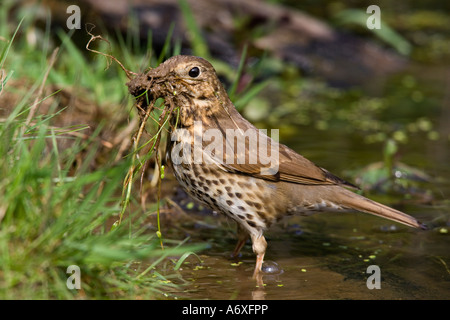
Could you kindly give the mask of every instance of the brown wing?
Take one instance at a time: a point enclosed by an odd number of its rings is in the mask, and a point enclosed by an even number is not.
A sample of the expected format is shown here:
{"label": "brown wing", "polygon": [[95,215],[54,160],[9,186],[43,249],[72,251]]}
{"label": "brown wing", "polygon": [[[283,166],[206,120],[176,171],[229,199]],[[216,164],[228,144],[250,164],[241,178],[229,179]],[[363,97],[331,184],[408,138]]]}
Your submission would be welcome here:
{"label": "brown wing", "polygon": [[286,146],[279,143],[279,158],[277,164],[271,164],[276,168],[278,166],[277,170],[270,174],[264,174],[264,169],[268,170],[270,165],[261,163],[251,164],[246,163],[242,164],[236,163],[225,164],[224,167],[231,171],[237,172],[272,181],[285,181],[299,184],[314,185],[331,185],[335,184],[342,185],[353,188],[359,188],[352,184],[334,175],[325,169],[319,167],[309,160],[305,158]]}
{"label": "brown wing", "polygon": [[[357,187],[334,175],[305,158],[286,146],[276,142],[265,134],[260,134],[258,144],[263,140],[265,146],[270,150],[270,146],[274,146],[275,150],[278,151],[278,157],[270,158],[271,163],[261,162],[261,151],[265,152],[265,156],[271,153],[258,145],[252,147],[249,141],[244,138],[245,144],[245,148],[239,148],[237,145],[236,137],[231,137],[222,130],[222,132],[226,138],[224,140],[226,145],[235,151],[233,161],[226,161],[225,155],[215,154],[221,161],[221,167],[225,170],[244,174],[271,181],[285,181],[299,184],[314,185],[341,185],[354,188],[358,188]],[[226,117],[216,122],[227,122],[227,128],[236,127],[235,134],[241,137],[250,130],[260,131],[250,123],[237,112],[234,108],[230,110],[234,121],[230,121],[230,117]],[[257,154],[258,161],[249,162],[250,156]],[[245,162],[238,161],[244,157],[243,153],[245,153]],[[270,167],[275,170],[267,172]]]}
{"label": "brown wing", "polygon": [[327,170],[317,166],[312,162],[282,144],[280,147],[280,154],[286,152],[286,156],[280,156],[280,179],[284,181],[288,181],[303,184],[337,184],[358,189],[358,187],[334,175]]}

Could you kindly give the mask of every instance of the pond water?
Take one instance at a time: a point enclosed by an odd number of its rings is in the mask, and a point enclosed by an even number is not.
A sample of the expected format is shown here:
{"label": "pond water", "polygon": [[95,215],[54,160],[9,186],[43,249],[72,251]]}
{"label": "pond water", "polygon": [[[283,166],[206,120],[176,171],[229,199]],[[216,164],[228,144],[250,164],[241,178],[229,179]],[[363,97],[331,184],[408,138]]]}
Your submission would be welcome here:
{"label": "pond water", "polygon": [[[235,242],[234,233],[234,225],[221,217],[208,218],[200,225],[196,224],[192,229],[185,226],[193,242],[208,242],[211,246],[196,256],[191,255],[181,267],[174,282],[182,284],[178,290],[173,291],[171,297],[179,299],[383,299],[450,299],[450,281],[449,234],[441,233],[439,228],[423,232],[396,225],[387,221],[364,214],[354,213],[332,214],[324,213],[305,218],[292,217],[275,226],[266,233],[268,244],[265,265],[272,266],[271,272],[263,275],[264,286],[258,285],[252,277],[255,260],[249,242],[242,250],[242,255],[237,261],[230,258]],[[443,215],[442,208],[408,205],[403,209],[412,215],[430,220]],[[380,268],[380,289],[368,289],[367,278],[373,274],[367,270],[373,264]]]}
{"label": "pond water", "polygon": [[[302,221],[303,228],[298,230],[290,223],[291,228],[278,227],[267,233],[269,246],[266,256],[266,263],[276,263],[279,271],[263,276],[264,286],[258,286],[251,277],[254,265],[254,259],[250,245],[245,247],[243,255],[238,263],[227,258],[234,246],[230,241],[227,245],[215,244],[200,255],[202,263],[196,258],[190,259],[189,264],[185,264],[179,274],[187,282],[183,289],[174,293],[178,298],[191,299],[392,299],[450,299],[448,259],[448,237],[433,232],[420,234],[409,230],[398,230],[394,232],[379,231],[374,227],[381,224],[374,219],[345,215],[333,217],[326,214],[320,218],[313,217],[308,221]],[[369,289],[367,285],[368,271],[370,265],[378,265],[381,274],[380,289]]]}

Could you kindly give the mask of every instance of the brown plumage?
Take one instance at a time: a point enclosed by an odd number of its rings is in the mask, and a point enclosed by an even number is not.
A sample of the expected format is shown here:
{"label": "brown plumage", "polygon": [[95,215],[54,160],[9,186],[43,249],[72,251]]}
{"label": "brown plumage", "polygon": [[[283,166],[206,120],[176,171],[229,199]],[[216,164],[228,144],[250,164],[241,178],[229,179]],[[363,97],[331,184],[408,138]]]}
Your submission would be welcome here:
{"label": "brown plumage", "polygon": [[[332,210],[336,211],[355,210],[377,215],[412,227],[425,229],[424,225],[409,215],[363,197],[347,189],[356,187],[313,163],[286,146],[278,143],[266,135],[261,133],[236,110],[219,80],[213,67],[209,62],[201,58],[189,56],[174,56],[142,76],[138,86],[132,80],[129,84],[130,92],[135,96],[147,89],[152,100],[161,97],[179,109],[179,117],[172,117],[172,124],[176,127],[168,144],[167,157],[172,165],[176,178],[190,195],[216,211],[225,214],[238,223],[238,243],[233,254],[237,255],[249,236],[252,241],[253,249],[257,256],[255,275],[260,273],[267,244],[262,233],[276,221],[286,215],[299,213],[305,215],[319,211]],[[257,143],[253,143],[256,136]]]}

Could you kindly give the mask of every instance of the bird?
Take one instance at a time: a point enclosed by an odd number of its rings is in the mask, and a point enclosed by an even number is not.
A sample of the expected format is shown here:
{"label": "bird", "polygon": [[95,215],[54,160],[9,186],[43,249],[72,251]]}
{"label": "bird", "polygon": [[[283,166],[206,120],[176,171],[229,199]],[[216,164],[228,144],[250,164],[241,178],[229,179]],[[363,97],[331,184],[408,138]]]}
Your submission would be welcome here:
{"label": "bird", "polygon": [[285,216],[296,214],[307,215],[324,211],[358,211],[382,217],[414,228],[427,229],[426,225],[409,215],[360,195],[354,191],[357,187],[322,168],[254,126],[239,113],[230,99],[212,64],[204,58],[186,55],[178,55],[167,59],[157,67],[149,70],[128,83],[129,91],[134,96],[142,95],[144,89],[148,99],[154,101],[159,98],[164,98],[166,106],[171,105],[177,114],[171,118],[172,131],[167,143],[166,154],[167,161],[179,183],[190,196],[215,211],[226,215],[237,223],[237,243],[232,255],[237,257],[248,239],[250,239],[256,260],[253,277],[261,275],[267,244],[264,233],[269,227]]}

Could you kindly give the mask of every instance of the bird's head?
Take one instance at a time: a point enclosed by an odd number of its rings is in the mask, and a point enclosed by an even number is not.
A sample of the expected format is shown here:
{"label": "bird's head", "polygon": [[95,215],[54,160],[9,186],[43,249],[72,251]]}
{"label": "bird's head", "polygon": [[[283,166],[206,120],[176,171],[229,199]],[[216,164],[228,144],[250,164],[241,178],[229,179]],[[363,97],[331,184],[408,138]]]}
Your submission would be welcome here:
{"label": "bird's head", "polygon": [[151,69],[145,73],[140,75],[128,83],[130,93],[137,97],[145,92],[152,99],[172,97],[176,102],[178,95],[189,100],[193,99],[198,100],[211,100],[217,98],[224,90],[218,78],[214,67],[206,60],[202,58],[193,56],[179,55],[170,58],[161,64],[157,68]]}

